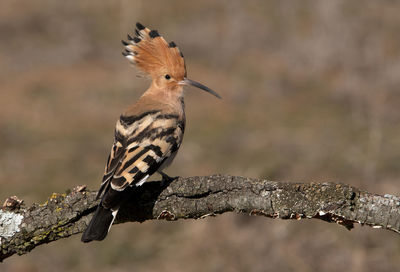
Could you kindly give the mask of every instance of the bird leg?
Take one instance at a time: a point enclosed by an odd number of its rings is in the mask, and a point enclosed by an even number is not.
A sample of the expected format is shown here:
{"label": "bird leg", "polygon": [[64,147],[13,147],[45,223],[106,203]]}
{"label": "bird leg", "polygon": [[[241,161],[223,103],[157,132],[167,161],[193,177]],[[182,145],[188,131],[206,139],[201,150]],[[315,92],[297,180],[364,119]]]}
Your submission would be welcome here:
{"label": "bird leg", "polygon": [[162,177],[162,185],[164,185],[164,183],[170,184],[168,183],[170,183],[174,180],[178,178],[178,176],[174,177],[171,177],[167,175],[167,174],[160,170],[158,172]]}

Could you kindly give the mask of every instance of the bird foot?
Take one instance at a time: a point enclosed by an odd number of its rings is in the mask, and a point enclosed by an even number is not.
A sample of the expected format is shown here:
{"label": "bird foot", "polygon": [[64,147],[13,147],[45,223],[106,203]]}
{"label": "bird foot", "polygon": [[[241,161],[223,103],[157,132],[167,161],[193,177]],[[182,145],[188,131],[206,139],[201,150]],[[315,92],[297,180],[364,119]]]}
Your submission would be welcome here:
{"label": "bird foot", "polygon": [[172,181],[178,178],[178,176],[174,177],[171,177],[166,174],[163,172],[159,171],[159,172],[162,177],[161,184],[162,186],[170,184]]}

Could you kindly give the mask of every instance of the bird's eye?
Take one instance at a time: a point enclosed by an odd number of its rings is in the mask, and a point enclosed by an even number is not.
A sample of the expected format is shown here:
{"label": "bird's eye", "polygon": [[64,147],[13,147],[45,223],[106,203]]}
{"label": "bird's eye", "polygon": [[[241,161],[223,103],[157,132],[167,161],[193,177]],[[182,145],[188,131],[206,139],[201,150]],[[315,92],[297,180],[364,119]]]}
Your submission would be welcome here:
{"label": "bird's eye", "polygon": [[171,78],[169,74],[166,74],[165,77],[165,79],[169,80]]}

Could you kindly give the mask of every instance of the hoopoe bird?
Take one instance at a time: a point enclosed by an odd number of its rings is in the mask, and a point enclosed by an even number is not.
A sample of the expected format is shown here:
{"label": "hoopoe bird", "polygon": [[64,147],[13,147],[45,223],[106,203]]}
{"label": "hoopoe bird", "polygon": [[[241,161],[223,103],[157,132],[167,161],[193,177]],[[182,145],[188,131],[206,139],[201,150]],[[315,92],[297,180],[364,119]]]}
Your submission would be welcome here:
{"label": "hoopoe bird", "polygon": [[166,167],[172,162],[182,142],[185,126],[185,117],[183,93],[183,86],[190,85],[197,87],[220,98],[218,94],[209,88],[195,81],[188,79],[183,55],[174,42],[167,43],[165,39],[155,30],[151,30],[137,22],[134,37],[128,35],[128,41],[121,40],[125,48],[123,55],[140,70],[149,75],[152,80],[151,85],[138,101],[126,109],[119,119],[116,124],[114,141],[107,161],[103,178],[97,197],[102,198],[92,219],[82,236],[81,240],[86,243],[95,240],[104,240],[117,214],[121,204],[123,191],[130,187],[141,186],[150,176],[157,172],[162,176],[163,180],[172,180],[169,176],[162,171]]}

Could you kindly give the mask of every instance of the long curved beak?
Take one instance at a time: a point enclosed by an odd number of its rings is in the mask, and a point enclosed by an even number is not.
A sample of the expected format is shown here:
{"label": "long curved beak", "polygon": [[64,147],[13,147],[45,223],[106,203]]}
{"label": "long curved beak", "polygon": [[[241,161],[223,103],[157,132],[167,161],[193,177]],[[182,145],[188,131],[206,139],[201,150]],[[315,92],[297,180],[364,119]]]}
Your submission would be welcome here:
{"label": "long curved beak", "polygon": [[196,87],[205,91],[221,99],[221,96],[211,89],[204,85],[200,83],[193,80],[187,79],[189,78],[184,78],[183,80],[178,83],[185,85],[190,85]]}

